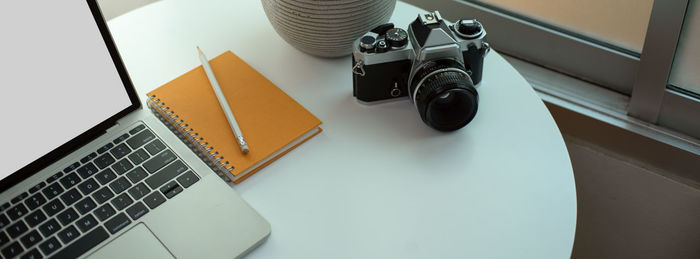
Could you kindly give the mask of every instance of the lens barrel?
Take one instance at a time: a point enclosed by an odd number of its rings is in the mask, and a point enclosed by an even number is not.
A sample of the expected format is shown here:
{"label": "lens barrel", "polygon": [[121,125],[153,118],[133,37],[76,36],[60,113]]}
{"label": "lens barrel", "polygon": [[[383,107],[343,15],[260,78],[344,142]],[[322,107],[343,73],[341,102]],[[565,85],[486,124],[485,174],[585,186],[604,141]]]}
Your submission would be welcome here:
{"label": "lens barrel", "polygon": [[420,68],[413,77],[409,86],[409,95],[413,100],[423,121],[428,125],[440,131],[453,131],[461,128],[471,121],[474,117],[477,111],[478,105],[478,94],[470,77],[465,70],[463,65],[456,61],[451,59],[444,59],[442,60],[430,61]]}

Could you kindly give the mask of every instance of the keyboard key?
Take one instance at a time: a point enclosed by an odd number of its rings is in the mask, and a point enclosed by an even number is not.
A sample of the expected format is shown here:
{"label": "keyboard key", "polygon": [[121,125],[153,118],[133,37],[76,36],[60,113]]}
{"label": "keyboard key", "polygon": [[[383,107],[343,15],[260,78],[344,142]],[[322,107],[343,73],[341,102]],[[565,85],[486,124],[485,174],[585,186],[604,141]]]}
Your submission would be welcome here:
{"label": "keyboard key", "polygon": [[95,180],[91,178],[82,183],[78,185],[78,189],[82,192],[83,195],[87,195],[91,193],[96,190],[100,187]]}
{"label": "keyboard key", "polygon": [[122,210],[128,206],[133,203],[133,200],[125,193],[118,196],[111,200],[112,205],[118,210]]}
{"label": "keyboard key", "polygon": [[25,247],[30,247],[36,244],[42,240],[42,238],[38,231],[34,230],[23,236],[20,240],[24,246]]}
{"label": "keyboard key", "polygon": [[25,220],[29,226],[30,227],[34,227],[43,222],[47,219],[46,215],[40,210],[37,210],[28,215],[25,219]]}
{"label": "keyboard key", "polygon": [[134,167],[127,159],[123,159],[115,163],[111,168],[119,175],[121,175],[125,173]]}
{"label": "keyboard key", "polygon": [[56,199],[51,201],[42,207],[43,209],[47,214],[50,217],[54,215],[60,211],[63,210],[64,206],[61,202],[60,200]]}
{"label": "keyboard key", "polygon": [[25,205],[30,209],[28,210],[33,210],[42,205],[47,202],[46,201],[46,200],[41,193],[37,193],[25,200]]}
{"label": "keyboard key", "polygon": [[111,234],[114,234],[120,230],[126,227],[131,222],[127,216],[123,213],[120,213],[113,218],[104,223],[104,225]]}
{"label": "keyboard key", "polygon": [[143,203],[139,202],[126,209],[126,213],[131,217],[132,220],[136,220],[143,216],[144,215],[149,212],[149,211]]}
{"label": "keyboard key", "polygon": [[47,237],[57,232],[61,228],[58,222],[54,219],[50,219],[50,220],[40,226],[39,229],[42,234]]}
{"label": "keyboard key", "polygon": [[[53,237],[39,245],[39,247],[43,253],[47,255],[52,253],[59,249],[61,246],[60,242],[58,241],[56,237]],[[55,256],[54,256],[54,258],[60,258]]]}
{"label": "keyboard key", "polygon": [[75,205],[75,208],[79,211],[81,215],[83,215],[89,212],[93,209],[96,208],[96,204],[95,203],[90,197],[86,197],[86,198],[82,200]]}
{"label": "keyboard key", "polygon": [[36,185],[29,189],[29,192],[32,193],[38,192],[42,188],[46,186],[46,183],[44,182],[40,182],[40,183]]}
{"label": "keyboard key", "polygon": [[108,143],[98,149],[97,152],[100,154],[104,153],[110,149],[114,146],[112,143]]}
{"label": "keyboard key", "polygon": [[130,135],[126,133],[122,135],[113,140],[113,144],[118,144],[122,142],[128,138],[129,136]]}
{"label": "keyboard key", "polygon": [[124,177],[121,177],[109,184],[109,187],[113,190],[115,194],[118,194],[124,191],[130,187],[131,187],[131,183]]}
{"label": "keyboard key", "polygon": [[149,142],[154,139],[155,139],[155,134],[154,136],[148,129],[137,134],[126,141],[129,146],[133,149],[135,149]]}
{"label": "keyboard key", "polygon": [[4,228],[5,226],[9,225],[10,221],[4,214],[0,214],[0,229]]}
{"label": "keyboard key", "polygon": [[0,211],[8,210],[7,209],[11,206],[10,202],[5,202],[7,203],[2,203],[4,204],[0,205]]}
{"label": "keyboard key", "polygon": [[14,204],[18,203],[25,198],[28,197],[28,193],[26,192],[24,192],[18,195],[10,201]]}
{"label": "keyboard key", "polygon": [[187,188],[199,180],[199,178],[191,171],[189,171],[177,178],[177,180],[183,187]]}
{"label": "keyboard key", "polygon": [[109,236],[107,232],[101,227],[100,227],[86,234],[75,242],[59,252],[52,257],[56,258],[77,258],[107,239]]}
{"label": "keyboard key", "polygon": [[38,249],[34,248],[20,257],[20,259],[38,259],[43,258]]}
{"label": "keyboard key", "polygon": [[116,159],[119,159],[125,156],[131,152],[131,149],[125,144],[123,143],[116,146],[112,149],[111,148],[110,152]]}
{"label": "keyboard key", "polygon": [[7,212],[8,215],[12,221],[14,221],[25,215],[28,211],[26,207],[22,204],[18,204],[17,206],[10,208]]}
{"label": "keyboard key", "polygon": [[[77,169],[77,173],[84,179],[86,179],[95,174],[99,172],[99,171],[95,165],[96,164],[90,163],[87,164]],[[99,162],[97,161],[99,160],[95,160],[95,163]]]}
{"label": "keyboard key", "polygon": [[100,183],[100,184],[104,185],[108,183],[116,178],[116,174],[110,169],[106,169],[97,174],[96,178]]}
{"label": "keyboard key", "polygon": [[18,237],[24,233],[28,230],[28,228],[23,221],[20,221],[8,227],[7,230],[8,235],[13,239]]}
{"label": "keyboard key", "polygon": [[77,169],[80,165],[80,163],[78,162],[76,162],[70,165],[65,168],[64,167],[63,173],[68,173],[73,170]]}
{"label": "keyboard key", "polygon": [[65,226],[76,220],[78,217],[78,215],[73,208],[69,208],[67,209],[59,214],[58,214],[57,218],[61,223],[64,227]]}
{"label": "keyboard key", "polygon": [[[182,162],[178,160],[178,161],[174,162],[148,178],[144,181],[153,189],[155,189],[176,177],[187,170],[187,168]],[[170,152],[169,150],[165,152]]]}
{"label": "keyboard key", "polygon": [[9,237],[3,232],[0,232],[0,247],[2,247],[9,243],[10,241]]}
{"label": "keyboard key", "polygon": [[131,161],[133,164],[137,165],[143,162],[150,157],[143,149],[139,149],[137,150],[128,156],[128,157]]}
{"label": "keyboard key", "polygon": [[143,125],[139,125],[133,128],[133,129],[128,132],[133,135],[134,134],[135,134],[144,129],[145,129],[145,126]]}
{"label": "keyboard key", "polygon": [[91,215],[87,215],[76,222],[76,226],[80,229],[80,231],[84,233],[96,226],[98,223],[96,219]]}
{"label": "keyboard key", "polygon": [[167,165],[173,161],[177,158],[172,151],[168,150],[165,151],[155,156],[148,160],[149,161],[144,162],[142,166],[151,174],[162,168]]}
{"label": "keyboard key", "polygon": [[110,165],[116,161],[112,156],[111,154],[107,153],[95,159],[94,162],[100,169],[103,169]]}
{"label": "keyboard key", "polygon": [[126,174],[126,176],[131,182],[135,183],[139,182],[147,177],[148,177],[148,173],[144,172],[146,171],[141,168],[142,167],[138,167]]}
{"label": "keyboard key", "polygon": [[160,191],[164,194],[173,189],[179,186],[176,181],[171,181],[161,187],[160,190]]}
{"label": "keyboard key", "polygon": [[89,154],[81,159],[80,162],[84,164],[88,162],[98,156],[97,155],[95,152],[93,152]]}
{"label": "keyboard key", "polygon": [[144,146],[144,148],[152,155],[154,155],[165,149],[166,147],[160,140],[157,139]]}
{"label": "keyboard key", "polygon": [[46,182],[49,183],[51,183],[57,180],[62,176],[63,176],[63,172],[59,172],[53,175],[48,178],[47,178]]}
{"label": "keyboard key", "polygon": [[5,258],[12,258],[18,256],[24,251],[19,243],[20,242],[15,242],[13,243],[7,247],[2,249],[2,253]]}
{"label": "keyboard key", "polygon": [[151,191],[144,183],[140,183],[130,189],[128,191],[135,200],[139,200],[140,199],[146,195]]}
{"label": "keyboard key", "polygon": [[42,192],[46,197],[49,200],[57,196],[65,190],[57,183],[55,183],[48,186],[44,189],[43,188]]}
{"label": "keyboard key", "polygon": [[179,186],[175,186],[177,187],[171,189],[166,192],[164,192],[164,194],[168,199],[172,198],[183,191],[183,188]]}
{"label": "keyboard key", "polygon": [[101,221],[103,221],[114,215],[117,212],[108,204],[106,204],[94,211],[94,215]]}
{"label": "keyboard key", "polygon": [[64,244],[69,242],[77,238],[80,234],[77,229],[73,226],[64,229],[57,234],[59,238]]}
{"label": "keyboard key", "polygon": [[75,188],[65,193],[60,197],[66,206],[69,206],[76,202],[83,197]]}
{"label": "keyboard key", "polygon": [[101,204],[107,201],[113,197],[114,197],[114,193],[107,187],[103,187],[92,195],[92,196],[98,204]]}
{"label": "keyboard key", "polygon": [[153,209],[157,207],[161,204],[166,201],[166,198],[159,192],[154,192],[149,195],[143,200],[150,209]]}
{"label": "keyboard key", "polygon": [[[77,185],[80,181],[82,181],[80,177],[75,173],[71,173],[60,179],[60,181],[62,185],[65,189],[69,189],[73,186]],[[85,168],[83,167],[77,170],[80,171],[80,169]]]}

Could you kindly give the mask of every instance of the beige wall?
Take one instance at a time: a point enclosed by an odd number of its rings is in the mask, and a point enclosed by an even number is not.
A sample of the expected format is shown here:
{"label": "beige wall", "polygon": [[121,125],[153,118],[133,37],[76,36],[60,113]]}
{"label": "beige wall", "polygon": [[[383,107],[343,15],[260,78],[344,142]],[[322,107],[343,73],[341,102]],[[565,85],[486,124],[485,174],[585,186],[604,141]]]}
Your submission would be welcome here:
{"label": "beige wall", "polygon": [[555,24],[582,34],[605,40],[614,44],[638,51],[642,48],[651,11],[653,0],[528,0],[482,0],[482,2],[488,3],[535,18],[539,20]]}

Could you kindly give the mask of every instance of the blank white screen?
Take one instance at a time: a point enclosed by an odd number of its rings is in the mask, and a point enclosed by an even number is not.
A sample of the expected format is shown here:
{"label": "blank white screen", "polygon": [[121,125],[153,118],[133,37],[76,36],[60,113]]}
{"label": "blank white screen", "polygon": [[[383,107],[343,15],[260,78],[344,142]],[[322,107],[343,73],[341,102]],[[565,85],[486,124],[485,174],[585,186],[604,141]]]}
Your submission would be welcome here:
{"label": "blank white screen", "polygon": [[86,1],[3,1],[0,6],[0,132],[3,142],[0,146],[0,179],[4,178],[129,106],[131,103]]}

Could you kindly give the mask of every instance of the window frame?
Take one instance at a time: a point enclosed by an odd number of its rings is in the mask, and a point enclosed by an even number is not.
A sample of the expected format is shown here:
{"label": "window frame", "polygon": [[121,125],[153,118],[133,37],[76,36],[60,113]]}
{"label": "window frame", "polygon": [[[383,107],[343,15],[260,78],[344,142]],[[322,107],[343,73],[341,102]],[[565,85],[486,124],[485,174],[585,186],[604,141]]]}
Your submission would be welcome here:
{"label": "window frame", "polygon": [[[499,52],[525,60],[556,71],[576,77],[627,95],[631,94],[633,85],[640,60],[639,54],[633,51],[611,45],[580,34],[572,33],[518,14],[487,4],[470,0],[431,0],[429,4],[439,10],[442,16],[450,18],[463,17],[465,13],[471,17],[475,17],[487,27],[489,43]],[[421,5],[428,4],[427,0],[408,0],[407,2]]]}
{"label": "window frame", "polygon": [[552,25],[475,0],[403,0],[409,3],[421,6],[430,5],[431,9],[439,10],[442,16],[448,19],[462,18],[466,14],[481,21],[488,30],[487,40],[499,52],[594,84],[630,97],[626,112],[629,116],[676,131],[700,140],[700,119],[692,119],[700,117],[700,97],[686,91],[680,91],[675,87],[666,87],[689,0],[671,1],[655,0],[653,5],[644,45],[641,54],[587,36],[562,29]]}
{"label": "window frame", "polygon": [[672,86],[668,83],[679,39],[686,15],[688,10],[689,0],[678,0],[672,1],[656,0],[654,2],[646,37],[640,61],[640,66],[631,96],[628,111],[629,115],[646,121],[680,131],[696,138],[700,138],[700,119],[691,119],[700,117],[700,96],[678,87]]}

